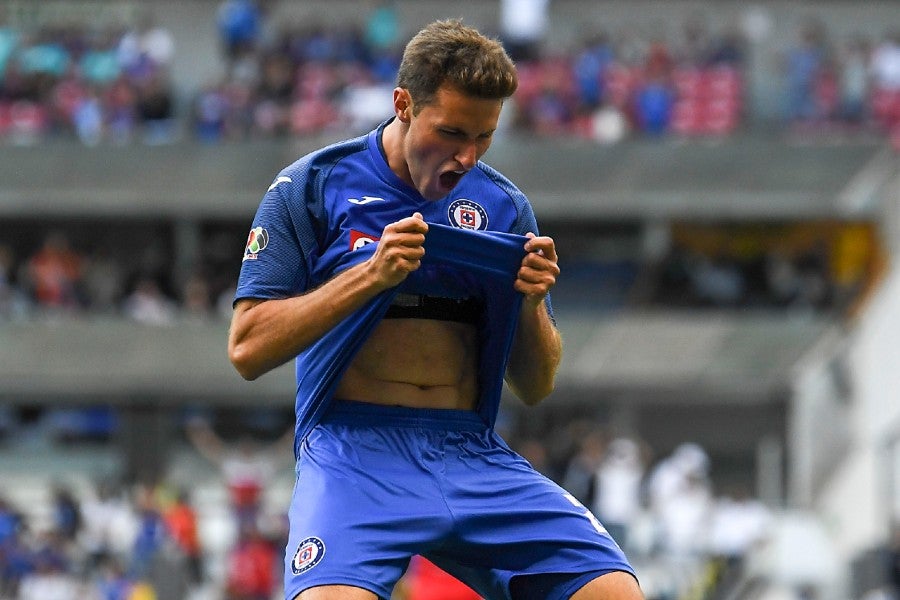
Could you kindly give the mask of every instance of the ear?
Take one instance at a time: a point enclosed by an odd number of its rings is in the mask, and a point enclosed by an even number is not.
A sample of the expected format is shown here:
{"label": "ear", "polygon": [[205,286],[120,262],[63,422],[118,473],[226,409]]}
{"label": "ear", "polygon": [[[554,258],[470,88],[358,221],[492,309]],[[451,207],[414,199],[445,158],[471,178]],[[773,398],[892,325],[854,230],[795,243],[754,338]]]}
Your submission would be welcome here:
{"label": "ear", "polygon": [[412,102],[408,90],[398,87],[393,90],[393,103],[395,114],[400,121],[407,124],[410,122],[412,115]]}

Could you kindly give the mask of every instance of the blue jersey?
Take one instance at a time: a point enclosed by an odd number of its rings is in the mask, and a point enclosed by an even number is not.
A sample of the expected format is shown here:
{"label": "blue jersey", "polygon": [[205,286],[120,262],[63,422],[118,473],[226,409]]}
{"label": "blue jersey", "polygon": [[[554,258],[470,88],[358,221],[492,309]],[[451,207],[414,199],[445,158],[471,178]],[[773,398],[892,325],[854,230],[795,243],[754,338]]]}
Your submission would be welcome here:
{"label": "blue jersey", "polygon": [[364,136],[333,145],[304,156],[280,172],[266,192],[255,216],[245,252],[235,298],[279,299],[294,296],[315,288],[340,271],[369,258],[385,226],[420,211],[429,226],[422,265],[398,287],[378,295],[305,350],[296,359],[297,387],[297,425],[295,451],[320,419],[345,368],[399,291],[456,298],[479,298],[485,307],[479,323],[482,345],[480,354],[478,414],[487,425],[492,427],[498,410],[506,364],[522,297],[512,287],[524,254],[525,232],[539,233],[532,209],[524,194],[502,175],[482,162],[466,174],[445,199],[428,201],[391,171],[379,143],[384,125]]}

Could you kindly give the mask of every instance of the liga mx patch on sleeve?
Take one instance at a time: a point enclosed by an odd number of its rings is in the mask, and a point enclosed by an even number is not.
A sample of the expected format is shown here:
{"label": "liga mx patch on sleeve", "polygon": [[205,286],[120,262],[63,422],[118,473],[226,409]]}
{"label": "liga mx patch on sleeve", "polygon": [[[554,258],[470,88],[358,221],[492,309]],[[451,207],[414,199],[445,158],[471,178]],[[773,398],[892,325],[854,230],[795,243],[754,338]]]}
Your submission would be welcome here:
{"label": "liga mx patch on sleeve", "polygon": [[269,239],[269,235],[266,229],[262,227],[254,227],[249,233],[242,261],[255,260],[258,258],[258,254],[267,246]]}
{"label": "liga mx patch on sleeve", "polygon": [[316,566],[323,559],[325,552],[325,547],[323,541],[317,537],[312,536],[305,539],[300,542],[291,562],[292,571],[296,575],[302,574]]}

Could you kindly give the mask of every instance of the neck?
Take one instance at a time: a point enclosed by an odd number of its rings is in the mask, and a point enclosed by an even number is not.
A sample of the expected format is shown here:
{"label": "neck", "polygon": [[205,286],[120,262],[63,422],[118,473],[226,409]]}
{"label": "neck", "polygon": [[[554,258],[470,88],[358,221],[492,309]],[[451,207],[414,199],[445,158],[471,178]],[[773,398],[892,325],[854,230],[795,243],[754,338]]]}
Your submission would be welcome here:
{"label": "neck", "polygon": [[409,126],[396,118],[385,127],[382,136],[382,142],[387,162],[390,169],[405,182],[412,186],[412,180],[406,160],[403,145]]}

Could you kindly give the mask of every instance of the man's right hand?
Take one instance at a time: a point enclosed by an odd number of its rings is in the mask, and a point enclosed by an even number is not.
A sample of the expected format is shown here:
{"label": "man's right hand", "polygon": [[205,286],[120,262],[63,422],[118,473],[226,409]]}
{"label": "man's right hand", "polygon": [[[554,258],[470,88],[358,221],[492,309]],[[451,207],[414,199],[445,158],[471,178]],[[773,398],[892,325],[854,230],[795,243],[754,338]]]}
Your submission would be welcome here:
{"label": "man's right hand", "polygon": [[385,289],[398,285],[412,272],[418,269],[425,252],[424,247],[425,236],[428,230],[428,224],[424,221],[421,213],[417,212],[412,215],[390,224],[385,227],[374,254],[369,260],[370,266],[375,269],[378,280],[384,285]]}

